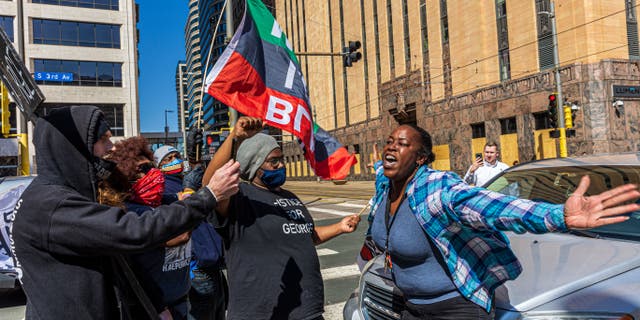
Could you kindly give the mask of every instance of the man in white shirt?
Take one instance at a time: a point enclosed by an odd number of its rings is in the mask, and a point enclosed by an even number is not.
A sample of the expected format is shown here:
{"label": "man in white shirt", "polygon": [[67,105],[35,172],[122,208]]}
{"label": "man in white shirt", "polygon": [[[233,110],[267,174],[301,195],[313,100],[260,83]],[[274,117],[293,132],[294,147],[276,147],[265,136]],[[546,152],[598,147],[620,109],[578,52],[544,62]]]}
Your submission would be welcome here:
{"label": "man in white shirt", "polygon": [[493,142],[487,142],[484,147],[484,157],[476,157],[475,161],[468,170],[464,177],[464,181],[469,184],[472,184],[476,186],[483,186],[488,181],[501,172],[510,167],[504,163],[497,160],[499,156],[499,150],[497,144]]}

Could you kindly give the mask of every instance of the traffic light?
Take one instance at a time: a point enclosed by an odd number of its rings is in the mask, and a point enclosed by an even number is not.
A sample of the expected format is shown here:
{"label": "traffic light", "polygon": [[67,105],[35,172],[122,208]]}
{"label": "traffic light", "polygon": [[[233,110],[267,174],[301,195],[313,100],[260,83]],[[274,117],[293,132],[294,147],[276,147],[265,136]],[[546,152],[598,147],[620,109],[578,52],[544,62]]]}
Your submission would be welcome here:
{"label": "traffic light", "polygon": [[549,101],[548,106],[547,114],[548,116],[548,120],[551,128],[557,128],[557,121],[558,117],[557,110],[557,98],[556,94],[550,94],[548,98]]}
{"label": "traffic light", "polygon": [[212,145],[215,140],[215,138],[213,134],[207,134],[205,139],[206,145],[207,148]]}
{"label": "traffic light", "polygon": [[8,88],[4,84],[0,83],[0,87],[1,93],[0,91],[1,98],[0,96],[1,112],[1,130],[0,135],[7,136],[10,132],[11,127],[10,120],[9,101],[8,92]]}
{"label": "traffic light", "polygon": [[569,129],[573,128],[573,114],[571,106],[567,105],[563,106],[563,109],[565,121],[565,128]]}
{"label": "traffic light", "polygon": [[346,67],[351,67],[353,63],[358,61],[362,58],[362,54],[358,51],[361,47],[361,42],[359,41],[349,41],[347,46],[343,48],[343,66]]}

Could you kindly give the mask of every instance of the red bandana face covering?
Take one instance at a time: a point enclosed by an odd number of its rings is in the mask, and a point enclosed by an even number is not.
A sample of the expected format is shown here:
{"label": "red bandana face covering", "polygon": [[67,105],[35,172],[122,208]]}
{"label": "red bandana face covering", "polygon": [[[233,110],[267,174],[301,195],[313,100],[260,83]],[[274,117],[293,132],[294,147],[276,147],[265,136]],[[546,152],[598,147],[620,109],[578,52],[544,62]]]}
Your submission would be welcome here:
{"label": "red bandana face covering", "polygon": [[132,196],[131,200],[134,202],[154,207],[158,207],[161,203],[162,195],[164,191],[164,184],[165,180],[164,176],[160,170],[156,168],[152,168],[146,175],[135,182],[132,187]]}

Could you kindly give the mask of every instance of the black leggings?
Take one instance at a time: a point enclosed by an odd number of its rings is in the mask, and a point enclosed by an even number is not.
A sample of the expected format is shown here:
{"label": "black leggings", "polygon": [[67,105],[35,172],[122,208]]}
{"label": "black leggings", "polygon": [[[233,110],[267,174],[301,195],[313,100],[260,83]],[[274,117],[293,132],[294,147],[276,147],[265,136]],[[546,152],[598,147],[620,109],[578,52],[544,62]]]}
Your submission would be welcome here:
{"label": "black leggings", "polygon": [[460,296],[449,299],[431,304],[414,304],[410,302],[406,301],[406,309],[402,312],[401,319],[404,320],[450,320],[469,319],[490,320],[494,319],[495,314],[494,307],[489,314],[484,308]]}

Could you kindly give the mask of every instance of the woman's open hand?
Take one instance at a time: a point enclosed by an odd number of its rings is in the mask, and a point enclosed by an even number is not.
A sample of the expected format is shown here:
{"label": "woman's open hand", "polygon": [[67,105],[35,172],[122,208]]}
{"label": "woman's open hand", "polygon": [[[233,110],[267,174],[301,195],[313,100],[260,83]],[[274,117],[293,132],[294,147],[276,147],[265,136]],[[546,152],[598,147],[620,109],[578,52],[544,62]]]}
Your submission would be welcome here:
{"label": "woman's open hand", "polygon": [[623,222],[627,220],[628,216],[622,216],[623,214],[635,211],[640,210],[640,204],[636,203],[630,204],[622,204],[640,198],[640,192],[637,185],[629,184],[617,187],[594,196],[584,196],[590,184],[590,177],[584,176],[573,194],[569,197],[565,203],[564,212],[565,222],[568,228],[581,229],[592,228],[605,225]]}
{"label": "woman's open hand", "polygon": [[380,160],[381,160],[381,158],[379,154],[377,143],[374,142],[372,145],[373,151],[373,156],[371,160],[367,165],[368,168],[374,168],[375,163]]}

